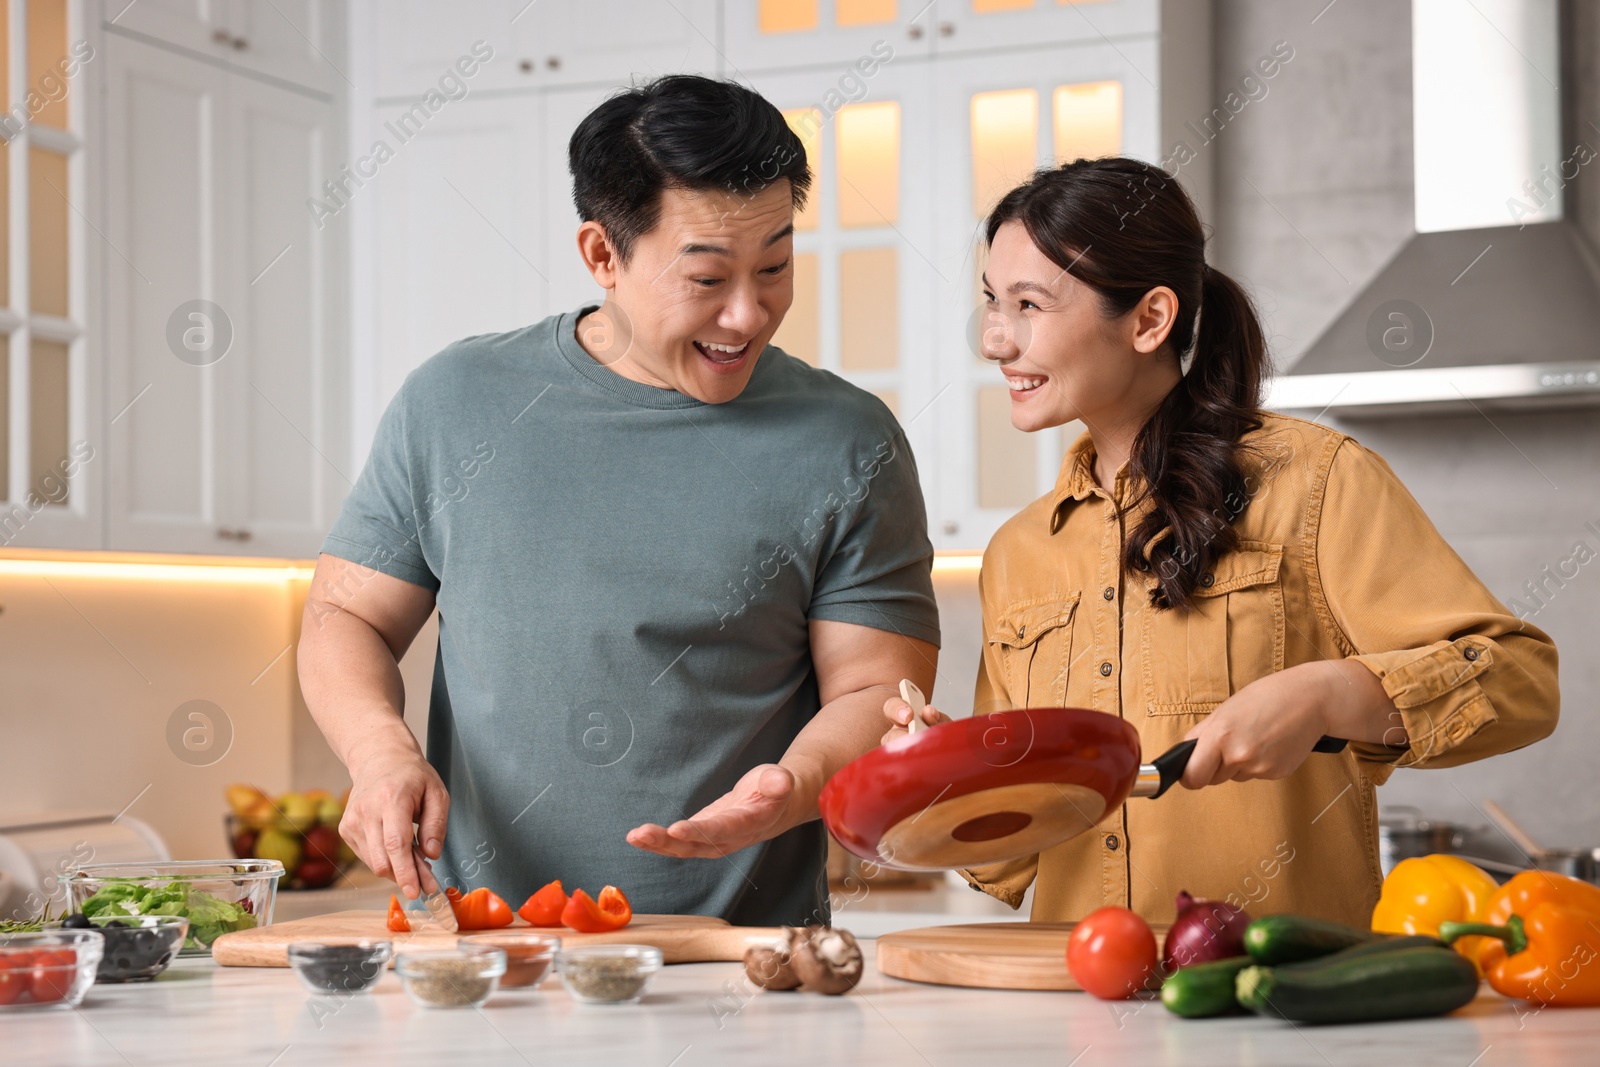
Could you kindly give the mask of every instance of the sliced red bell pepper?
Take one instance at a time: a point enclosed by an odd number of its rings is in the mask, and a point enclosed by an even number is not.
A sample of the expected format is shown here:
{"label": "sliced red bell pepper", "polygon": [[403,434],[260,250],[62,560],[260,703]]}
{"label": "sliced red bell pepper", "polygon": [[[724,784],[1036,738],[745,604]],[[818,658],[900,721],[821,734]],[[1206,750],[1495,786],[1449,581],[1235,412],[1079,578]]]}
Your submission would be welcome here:
{"label": "sliced red bell pepper", "polygon": [[487,888],[479,888],[463,895],[449,896],[451,890],[447,892],[459,929],[465,931],[494,929],[510,925],[514,918],[512,911],[504,900]]}
{"label": "sliced red bell pepper", "polygon": [[562,913],[568,902],[568,898],[559,879],[549,883],[528,898],[517,913],[531,925],[543,927],[557,927],[562,925]]}
{"label": "sliced red bell pepper", "polygon": [[411,932],[412,928],[408,917],[402,905],[397,896],[392,893],[387,915],[387,929],[392,932]]}
{"label": "sliced red bell pepper", "polygon": [[566,926],[583,933],[599,933],[618,929],[628,924],[632,917],[631,905],[621,890],[609,885],[602,889],[597,901],[581,889],[575,890],[562,912],[561,921]]}

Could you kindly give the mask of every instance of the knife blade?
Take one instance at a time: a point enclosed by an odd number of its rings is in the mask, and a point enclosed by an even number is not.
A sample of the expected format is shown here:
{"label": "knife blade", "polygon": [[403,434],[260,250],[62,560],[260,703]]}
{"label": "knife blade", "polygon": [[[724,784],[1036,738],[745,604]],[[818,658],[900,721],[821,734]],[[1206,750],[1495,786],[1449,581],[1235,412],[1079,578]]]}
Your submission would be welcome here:
{"label": "knife blade", "polygon": [[[414,858],[419,868],[419,874],[425,871],[429,879],[434,881],[435,891],[422,893],[425,906],[432,917],[445,931],[452,933],[459,933],[459,926],[448,898],[433,877],[431,863],[418,845],[413,845]],[[419,876],[419,889],[422,880]]]}

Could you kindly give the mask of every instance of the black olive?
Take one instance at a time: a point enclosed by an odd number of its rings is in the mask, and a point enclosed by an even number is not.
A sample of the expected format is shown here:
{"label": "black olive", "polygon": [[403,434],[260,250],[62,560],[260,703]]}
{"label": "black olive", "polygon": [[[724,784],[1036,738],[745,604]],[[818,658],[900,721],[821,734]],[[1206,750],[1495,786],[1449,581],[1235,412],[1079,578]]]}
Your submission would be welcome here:
{"label": "black olive", "polygon": [[88,916],[82,913],[75,913],[66,917],[63,921],[63,928],[74,929],[86,929],[93,928]]}

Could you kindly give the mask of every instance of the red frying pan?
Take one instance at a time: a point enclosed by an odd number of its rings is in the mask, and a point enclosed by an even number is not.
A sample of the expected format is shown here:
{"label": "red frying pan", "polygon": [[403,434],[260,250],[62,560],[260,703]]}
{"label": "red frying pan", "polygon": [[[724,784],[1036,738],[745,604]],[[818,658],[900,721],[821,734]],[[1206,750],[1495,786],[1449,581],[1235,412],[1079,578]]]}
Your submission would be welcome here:
{"label": "red frying pan", "polygon": [[[831,778],[819,795],[820,812],[829,831],[854,855],[882,866],[905,870],[942,870],[999,862],[1042,851],[1087,830],[1130,797],[1159,797],[1181,778],[1196,743],[1181,742],[1148,764],[1141,764],[1140,740],[1134,726],[1117,716],[1080,708],[1034,708],[1000,712],[942,723],[896,739],[852,761]],[[1324,737],[1314,747],[1319,752],[1341,752],[1346,741]]]}

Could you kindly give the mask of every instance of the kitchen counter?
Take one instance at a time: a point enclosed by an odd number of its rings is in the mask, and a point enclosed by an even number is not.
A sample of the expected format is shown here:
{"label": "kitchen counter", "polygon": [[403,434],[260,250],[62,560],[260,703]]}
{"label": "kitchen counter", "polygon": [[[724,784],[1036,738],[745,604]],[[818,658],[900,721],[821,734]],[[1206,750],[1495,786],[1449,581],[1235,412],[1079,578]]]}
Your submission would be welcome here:
{"label": "kitchen counter", "polygon": [[1467,1067],[1592,1063],[1600,1043],[1600,1009],[1550,1009],[1530,1015],[1486,989],[1473,1004],[1448,1018],[1315,1029],[1255,1018],[1185,1021],[1169,1015],[1156,1000],[1106,1004],[1084,994],[969,990],[902,982],[876,973],[871,941],[864,941],[869,973],[855,992],[845,997],[751,992],[737,963],[675,964],[658,974],[641,1004],[617,1007],[578,1005],[552,976],[540,990],[500,993],[480,1010],[424,1010],[412,1005],[391,973],[371,993],[344,999],[308,997],[289,970],[220,968],[207,959],[181,960],[154,983],[94,986],[80,1009],[8,1014],[0,1018],[0,1061],[9,1064],[128,1065],[286,1067],[297,1065],[625,1064],[629,1067],[688,1067],[693,1064],[1013,1065],[1296,1064],[1329,1067],[1387,1062]]}

